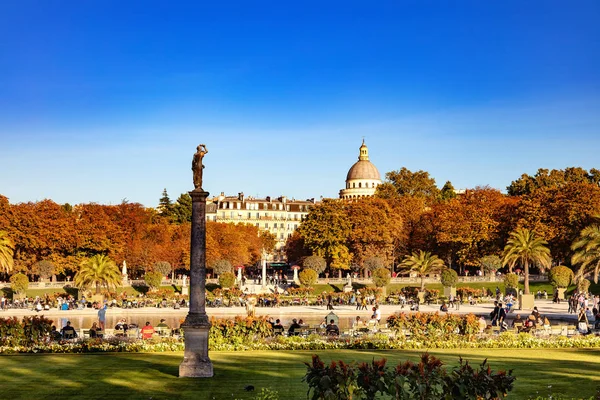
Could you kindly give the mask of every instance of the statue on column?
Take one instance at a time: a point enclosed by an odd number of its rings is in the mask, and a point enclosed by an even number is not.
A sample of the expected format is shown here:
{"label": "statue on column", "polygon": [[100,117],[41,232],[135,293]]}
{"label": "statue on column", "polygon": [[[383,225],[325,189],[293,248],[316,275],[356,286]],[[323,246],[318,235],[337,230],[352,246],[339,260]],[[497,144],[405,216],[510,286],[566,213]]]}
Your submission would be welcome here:
{"label": "statue on column", "polygon": [[193,179],[194,186],[196,190],[202,190],[202,179],[204,165],[202,163],[203,156],[208,153],[208,151],[205,144],[200,144],[197,148],[197,152],[194,154],[192,163]]}

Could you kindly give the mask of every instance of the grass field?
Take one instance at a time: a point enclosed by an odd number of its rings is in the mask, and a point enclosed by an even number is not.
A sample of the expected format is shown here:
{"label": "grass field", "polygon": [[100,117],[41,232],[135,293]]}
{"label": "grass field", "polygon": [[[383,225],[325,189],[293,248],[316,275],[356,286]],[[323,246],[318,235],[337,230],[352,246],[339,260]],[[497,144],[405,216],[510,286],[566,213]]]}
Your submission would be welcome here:
{"label": "grass field", "polygon": [[[250,399],[254,396],[244,391],[244,386],[267,387],[278,391],[280,400],[306,399],[307,385],[300,381],[305,372],[304,362],[310,360],[312,354],[317,353],[323,360],[368,361],[374,358],[388,358],[388,366],[407,359],[416,360],[422,352],[408,351],[346,351],[216,352],[210,353],[216,376],[202,379],[178,378],[178,366],[182,359],[182,353],[122,354],[21,355],[0,356],[0,369],[4,372],[0,389],[0,399],[56,399],[60,398],[107,399]],[[478,364],[487,357],[493,369],[513,369],[517,378],[514,389],[507,399],[524,399],[551,395],[561,395],[565,398],[591,398],[600,384],[600,350],[519,350],[485,349],[481,350],[448,350],[430,352],[448,364],[455,365],[459,356]]]}

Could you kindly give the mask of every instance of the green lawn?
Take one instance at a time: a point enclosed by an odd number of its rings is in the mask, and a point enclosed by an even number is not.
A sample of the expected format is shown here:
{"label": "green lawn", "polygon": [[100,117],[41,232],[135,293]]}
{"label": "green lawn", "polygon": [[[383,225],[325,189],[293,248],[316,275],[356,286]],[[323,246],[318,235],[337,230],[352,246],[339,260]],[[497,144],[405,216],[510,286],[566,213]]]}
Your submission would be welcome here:
{"label": "green lawn", "polygon": [[[269,387],[279,392],[280,400],[306,399],[307,386],[300,381],[305,371],[304,361],[309,361],[314,352],[306,351],[266,352],[211,352],[215,373],[213,378],[198,379],[178,378],[178,366],[182,359],[182,353],[67,355],[28,355],[0,356],[0,368],[3,372],[0,399],[44,399],[71,398],[98,399],[249,399],[253,397],[244,391],[244,386]],[[576,398],[590,398],[600,385],[600,350],[524,350],[484,349],[480,350],[448,350],[430,352],[453,366],[460,356],[478,363],[487,357],[493,369],[513,369],[518,381],[508,399],[526,399],[530,396],[556,394]],[[334,359],[369,361],[373,358],[387,357],[389,366],[409,358],[416,360],[421,352],[409,351],[344,351],[316,351],[327,362]]]}

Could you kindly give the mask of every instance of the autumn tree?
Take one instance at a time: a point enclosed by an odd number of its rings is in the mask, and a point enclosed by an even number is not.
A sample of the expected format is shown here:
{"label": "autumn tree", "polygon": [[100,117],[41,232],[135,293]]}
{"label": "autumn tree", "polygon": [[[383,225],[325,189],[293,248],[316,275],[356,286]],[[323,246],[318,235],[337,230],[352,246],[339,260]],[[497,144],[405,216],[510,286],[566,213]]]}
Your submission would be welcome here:
{"label": "autumn tree", "polygon": [[172,271],[172,267],[170,263],[166,261],[160,261],[153,264],[152,271],[157,272],[163,276],[167,276]]}
{"label": "autumn tree", "polygon": [[546,246],[547,242],[540,237],[534,232],[527,229],[520,228],[515,231],[510,233],[510,237],[504,249],[503,258],[503,265],[510,265],[512,269],[516,263],[520,263],[523,267],[525,276],[524,285],[524,294],[530,294],[529,287],[529,263],[536,263],[546,268],[550,267],[551,263],[550,250]]}
{"label": "autumn tree", "polygon": [[600,187],[587,182],[568,182],[561,186],[550,186],[539,188],[529,195],[522,198],[516,210],[516,215],[518,219],[518,226],[535,231],[548,241],[548,246],[557,262],[565,263],[570,260],[572,253],[571,245],[577,238],[583,229],[591,223],[593,215],[600,214]]}
{"label": "autumn tree", "polygon": [[377,198],[364,198],[348,203],[345,208],[348,220],[352,226],[347,241],[348,248],[352,255],[352,260],[359,265],[363,264],[370,257],[378,256],[384,261],[382,266],[389,265],[393,262],[395,245],[403,239],[402,225],[402,218],[398,210],[394,208],[385,200]]}
{"label": "autumn tree", "polygon": [[344,209],[344,202],[336,200],[326,200],[321,203],[314,206],[307,215],[305,219],[297,230],[304,240],[305,246],[314,254],[325,258],[331,268],[341,270],[350,268],[351,256],[347,246],[347,241],[351,231],[351,224]]}
{"label": "autumn tree", "polygon": [[46,260],[42,260],[35,263],[32,267],[32,273],[37,275],[44,279],[46,279],[53,275],[55,272],[55,268],[54,264],[50,261]]}
{"label": "autumn tree", "polygon": [[437,204],[433,207],[436,241],[448,255],[449,265],[453,257],[463,266],[480,266],[479,260],[486,254],[500,252],[502,234],[501,229],[501,217],[505,208],[505,197],[497,190],[486,187],[479,187],[468,190],[462,195],[450,200]]}

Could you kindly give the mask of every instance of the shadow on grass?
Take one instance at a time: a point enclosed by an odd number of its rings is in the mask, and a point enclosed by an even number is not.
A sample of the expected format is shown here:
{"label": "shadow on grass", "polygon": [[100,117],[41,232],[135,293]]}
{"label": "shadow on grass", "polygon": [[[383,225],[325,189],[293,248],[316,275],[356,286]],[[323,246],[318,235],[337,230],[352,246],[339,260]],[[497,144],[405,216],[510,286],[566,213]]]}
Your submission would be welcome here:
{"label": "shadow on grass", "polygon": [[[226,398],[249,399],[255,396],[244,391],[245,386],[252,385],[257,389],[268,387],[278,391],[280,399],[305,399],[307,387],[301,380],[307,370],[303,362],[310,362],[312,354],[317,354],[327,363],[333,360],[364,361],[386,358],[390,367],[408,359],[416,361],[424,351],[363,351],[339,350],[335,351],[297,351],[211,352],[215,374],[214,378],[178,379],[178,369],[183,357],[183,352],[145,354],[137,353],[54,355],[21,355],[0,357],[0,367],[4,371],[0,398],[20,399],[69,397],[90,399],[115,397],[133,399],[222,399]],[[460,350],[433,350],[428,353],[440,358],[449,367],[457,365],[460,355],[475,367],[487,358],[493,370],[512,369],[517,379],[514,389],[507,398],[521,399],[552,394],[580,398],[592,397],[599,382],[594,372],[600,368],[600,350],[577,350],[531,349],[517,350],[492,349]]]}

